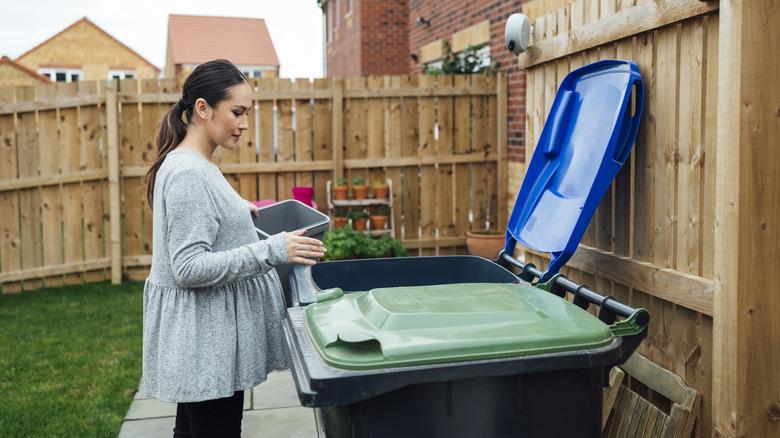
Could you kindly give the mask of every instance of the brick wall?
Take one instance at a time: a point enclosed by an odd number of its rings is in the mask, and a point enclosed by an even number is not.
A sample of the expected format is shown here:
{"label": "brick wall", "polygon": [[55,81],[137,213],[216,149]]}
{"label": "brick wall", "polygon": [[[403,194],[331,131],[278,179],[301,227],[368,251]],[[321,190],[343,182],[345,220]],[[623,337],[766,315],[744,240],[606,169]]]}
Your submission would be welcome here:
{"label": "brick wall", "polygon": [[[353,10],[347,14],[347,0],[328,0],[334,3],[334,12],[338,10],[341,16],[337,28],[334,26],[332,41],[327,44],[327,76],[381,75],[408,74],[409,45],[407,24],[408,18],[408,0],[353,0]],[[328,1],[322,5],[325,10],[329,9]]]}
{"label": "brick wall", "polygon": [[[504,47],[504,27],[509,14],[520,11],[525,0],[354,0],[354,7],[351,16],[341,18],[338,30],[334,31],[333,41],[327,44],[327,76],[403,74],[421,74],[423,64],[412,59],[411,54],[420,54],[421,47],[439,40],[452,40],[452,35],[471,26],[488,20],[491,57],[500,64],[498,70],[507,75],[508,89],[508,125],[507,136],[510,161],[524,162],[525,93],[525,73],[517,67],[517,58]],[[345,14],[347,0],[328,0],[340,2],[340,12]],[[418,16],[430,21],[430,25],[416,24]],[[327,10],[327,1],[322,7]]]}
{"label": "brick wall", "polygon": [[[431,42],[444,39],[450,40],[453,34],[485,20],[489,20],[490,36],[490,50],[493,60],[499,63],[498,70],[507,74],[508,88],[508,125],[507,136],[510,161],[520,162],[524,161],[525,93],[525,73],[518,68],[516,57],[504,47],[504,27],[509,14],[521,11],[521,4],[526,2],[519,0],[508,1],[484,0],[409,0],[409,27],[410,51],[419,53],[420,48]],[[416,74],[422,71],[423,64],[410,60],[410,71]],[[430,25],[419,25],[415,23],[418,17],[431,21]]]}

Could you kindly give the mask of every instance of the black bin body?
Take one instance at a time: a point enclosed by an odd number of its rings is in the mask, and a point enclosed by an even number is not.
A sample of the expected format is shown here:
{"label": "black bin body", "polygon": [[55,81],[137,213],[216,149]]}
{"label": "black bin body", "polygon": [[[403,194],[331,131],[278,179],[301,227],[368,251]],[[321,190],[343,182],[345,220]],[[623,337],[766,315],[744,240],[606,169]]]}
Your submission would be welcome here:
{"label": "black bin body", "polygon": [[[304,318],[304,307],[287,308],[284,330],[291,356],[292,372],[302,405],[315,408],[318,425],[328,438],[442,437],[599,437],[601,429],[602,391],[610,369],[628,358],[640,341],[629,342],[618,336],[610,344],[598,348],[520,357],[388,368],[373,370],[348,370],[332,367],[324,362],[310,340]],[[465,283],[519,283],[517,276],[495,263],[475,256],[441,256],[325,262],[296,272],[292,277],[293,289],[324,289],[339,287],[347,293],[377,288]]]}

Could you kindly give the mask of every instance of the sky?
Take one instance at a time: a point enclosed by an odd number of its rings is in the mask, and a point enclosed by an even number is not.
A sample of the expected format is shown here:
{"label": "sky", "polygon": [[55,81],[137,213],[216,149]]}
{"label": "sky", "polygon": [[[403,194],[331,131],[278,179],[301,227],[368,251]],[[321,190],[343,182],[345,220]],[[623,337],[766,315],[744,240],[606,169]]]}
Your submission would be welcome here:
{"label": "sky", "polygon": [[191,0],[183,1],[161,0],[84,0],[53,1],[49,0],[0,0],[0,54],[14,59],[26,51],[85,16],[103,29],[162,69],[166,55],[167,19],[169,14],[183,14],[245,17],[265,19],[280,61],[280,77],[322,77],[322,14],[315,0]]}

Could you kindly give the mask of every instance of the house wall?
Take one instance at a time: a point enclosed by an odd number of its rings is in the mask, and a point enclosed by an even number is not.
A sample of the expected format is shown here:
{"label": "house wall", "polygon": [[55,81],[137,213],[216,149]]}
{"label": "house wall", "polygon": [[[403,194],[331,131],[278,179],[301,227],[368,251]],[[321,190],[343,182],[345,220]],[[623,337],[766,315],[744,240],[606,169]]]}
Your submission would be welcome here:
{"label": "house wall", "polygon": [[80,80],[106,80],[111,69],[135,70],[137,77],[144,79],[155,78],[159,75],[155,68],[138,55],[109,36],[87,21],[83,20],[29,52],[25,54],[16,61],[35,71],[42,67],[64,67],[81,69],[83,76]]}
{"label": "house wall", "polygon": [[5,64],[0,64],[0,87],[15,86],[33,86],[42,84],[42,82],[12,66]]}

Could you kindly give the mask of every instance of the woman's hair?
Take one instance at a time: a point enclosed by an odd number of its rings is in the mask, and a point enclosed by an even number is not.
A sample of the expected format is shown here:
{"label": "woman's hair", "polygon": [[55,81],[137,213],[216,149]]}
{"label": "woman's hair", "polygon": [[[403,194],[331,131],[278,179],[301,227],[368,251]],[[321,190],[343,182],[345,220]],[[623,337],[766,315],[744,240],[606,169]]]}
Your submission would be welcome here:
{"label": "woman's hair", "polygon": [[[198,65],[185,81],[183,87],[182,97],[166,114],[161,121],[158,133],[156,138],[157,154],[156,158],[146,174],[147,196],[149,207],[153,209],[153,196],[157,171],[162,164],[168,153],[177,147],[185,136],[187,127],[191,121],[195,102],[198,98],[203,98],[211,107],[215,107],[220,102],[226,99],[230,88],[247,80],[234,64],[226,60],[218,59]],[[182,119],[183,114],[186,118],[186,124]]]}

